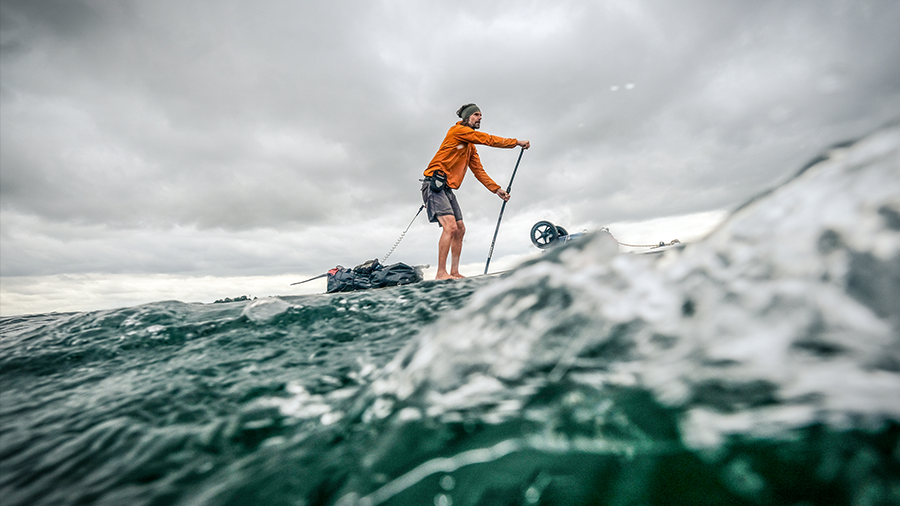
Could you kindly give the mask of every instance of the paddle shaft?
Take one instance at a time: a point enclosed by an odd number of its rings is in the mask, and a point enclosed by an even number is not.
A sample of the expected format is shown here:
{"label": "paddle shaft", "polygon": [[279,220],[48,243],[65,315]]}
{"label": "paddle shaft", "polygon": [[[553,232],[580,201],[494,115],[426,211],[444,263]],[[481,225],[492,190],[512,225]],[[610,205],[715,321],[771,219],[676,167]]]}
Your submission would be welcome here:
{"label": "paddle shaft", "polygon": [[[500,213],[493,237],[486,263],[484,274],[487,274],[492,255],[499,230],[500,225],[507,201],[504,201],[502,205]],[[520,151],[517,161],[508,186],[505,192],[509,193],[520,162],[525,149],[524,145]]]}

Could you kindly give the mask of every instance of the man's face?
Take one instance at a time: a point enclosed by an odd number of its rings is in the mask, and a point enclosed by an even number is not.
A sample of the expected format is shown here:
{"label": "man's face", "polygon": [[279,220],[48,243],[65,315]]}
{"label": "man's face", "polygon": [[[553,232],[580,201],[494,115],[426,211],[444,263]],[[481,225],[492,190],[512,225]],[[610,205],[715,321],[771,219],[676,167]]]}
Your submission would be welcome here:
{"label": "man's face", "polygon": [[479,129],[482,117],[482,112],[476,112],[469,116],[465,126],[475,129]]}

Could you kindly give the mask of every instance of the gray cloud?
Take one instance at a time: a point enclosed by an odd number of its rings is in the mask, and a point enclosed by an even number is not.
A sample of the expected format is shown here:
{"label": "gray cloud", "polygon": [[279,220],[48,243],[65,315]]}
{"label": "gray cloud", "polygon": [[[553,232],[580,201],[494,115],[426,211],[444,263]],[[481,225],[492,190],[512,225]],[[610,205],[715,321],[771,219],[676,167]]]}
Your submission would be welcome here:
{"label": "gray cloud", "polygon": [[[134,2],[2,0],[0,11],[0,204],[2,211],[2,270],[3,276],[95,272],[283,273],[292,266],[313,267],[348,252],[364,260],[390,245],[418,206],[418,179],[462,103],[475,100],[485,112],[484,130],[497,135],[527,138],[535,145],[523,158],[510,211],[523,216],[566,215],[573,227],[731,208],[787,177],[828,144],[862,135],[900,114],[900,5],[891,1],[718,2],[461,2],[430,4],[415,2]],[[468,221],[487,223],[495,219],[497,200],[469,177],[460,193]],[[515,161],[515,151],[480,149],[490,175],[505,185]],[[410,249],[408,262],[432,262],[432,244]]]}

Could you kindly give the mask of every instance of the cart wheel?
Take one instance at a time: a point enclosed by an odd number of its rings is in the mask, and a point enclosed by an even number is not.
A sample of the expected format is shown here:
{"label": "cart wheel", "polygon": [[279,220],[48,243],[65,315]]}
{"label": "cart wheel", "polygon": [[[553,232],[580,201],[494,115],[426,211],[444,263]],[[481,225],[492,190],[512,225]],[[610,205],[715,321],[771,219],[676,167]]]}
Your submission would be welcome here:
{"label": "cart wheel", "polygon": [[567,230],[560,226],[556,226],[556,230],[559,237],[569,236]]}
{"label": "cart wheel", "polygon": [[548,221],[540,221],[534,225],[531,231],[531,239],[533,244],[540,249],[545,249],[553,245],[559,235],[557,227]]}

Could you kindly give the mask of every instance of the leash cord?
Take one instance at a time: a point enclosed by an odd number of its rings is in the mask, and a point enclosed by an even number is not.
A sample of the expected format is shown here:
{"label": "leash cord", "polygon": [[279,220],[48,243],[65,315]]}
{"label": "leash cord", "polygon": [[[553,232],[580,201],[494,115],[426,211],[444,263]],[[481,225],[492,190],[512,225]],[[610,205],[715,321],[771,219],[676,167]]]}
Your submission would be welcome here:
{"label": "leash cord", "polygon": [[421,212],[425,207],[424,203],[420,207],[414,218],[410,222],[406,229],[402,233],[388,252],[381,261],[382,264],[384,264],[389,256],[391,255],[405,236],[408,231],[415,220]]}

